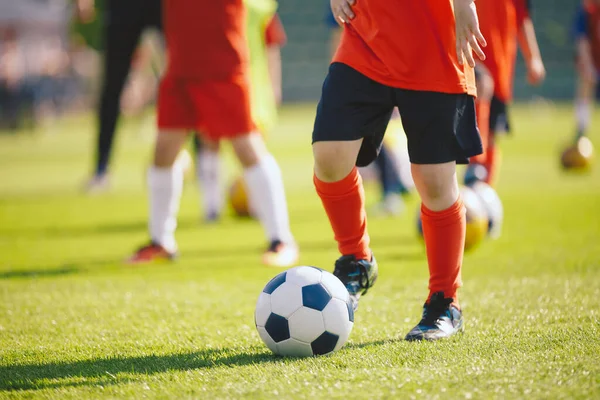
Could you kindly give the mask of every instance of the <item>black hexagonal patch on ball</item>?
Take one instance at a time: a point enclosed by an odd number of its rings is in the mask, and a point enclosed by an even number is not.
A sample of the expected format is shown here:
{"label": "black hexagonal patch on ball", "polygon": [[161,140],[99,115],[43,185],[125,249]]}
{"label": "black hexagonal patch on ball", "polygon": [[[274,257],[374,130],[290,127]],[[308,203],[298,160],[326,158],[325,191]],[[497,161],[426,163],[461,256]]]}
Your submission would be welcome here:
{"label": "black hexagonal patch on ball", "polygon": [[320,355],[329,353],[333,351],[340,337],[329,332],[325,332],[316,339],[310,344],[314,355]]}
{"label": "black hexagonal patch on ball", "polygon": [[302,296],[303,306],[320,311],[324,309],[331,299],[331,296],[321,284],[313,284],[302,287]]}
{"label": "black hexagonal patch on ball", "polygon": [[267,284],[263,290],[264,293],[271,294],[282,284],[286,281],[286,272],[283,272],[276,276],[270,281]]}
{"label": "black hexagonal patch on ball", "polygon": [[287,319],[283,317],[273,313],[271,313],[265,324],[265,329],[272,339],[277,343],[290,338],[290,334],[289,325]]}

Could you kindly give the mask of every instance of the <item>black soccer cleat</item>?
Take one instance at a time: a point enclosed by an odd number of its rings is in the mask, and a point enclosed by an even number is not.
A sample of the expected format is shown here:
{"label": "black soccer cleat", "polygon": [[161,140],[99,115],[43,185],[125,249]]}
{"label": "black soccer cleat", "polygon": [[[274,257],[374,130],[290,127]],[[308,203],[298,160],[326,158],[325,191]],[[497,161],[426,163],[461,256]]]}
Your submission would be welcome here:
{"label": "black soccer cleat", "polygon": [[334,275],[339,278],[346,287],[349,292],[354,311],[358,308],[358,303],[360,296],[366,294],[369,288],[373,286],[378,276],[378,266],[375,258],[372,254],[371,262],[364,259],[357,261],[354,255],[344,255],[335,262]]}
{"label": "black soccer cleat", "polygon": [[443,292],[437,292],[432,295],[429,304],[426,303],[423,308],[422,320],[406,335],[405,340],[411,341],[422,340],[426,340],[431,341],[446,338],[463,331],[463,323],[462,312],[452,304],[453,298],[444,298]]}

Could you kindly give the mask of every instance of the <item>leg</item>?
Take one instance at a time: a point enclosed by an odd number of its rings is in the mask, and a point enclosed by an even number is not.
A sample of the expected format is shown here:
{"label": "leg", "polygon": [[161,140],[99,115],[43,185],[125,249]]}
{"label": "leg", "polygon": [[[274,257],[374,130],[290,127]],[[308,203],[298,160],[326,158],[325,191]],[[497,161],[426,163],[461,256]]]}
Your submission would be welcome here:
{"label": "leg", "polygon": [[369,247],[364,191],[361,178],[356,167],[367,165],[376,158],[393,108],[391,88],[378,84],[346,65],[334,63],[330,67],[319,104],[313,132],[314,184],[330,222],[341,256],[335,263],[334,273],[345,285],[356,310],[359,299],[375,282],[378,275],[377,264]]}
{"label": "leg", "polygon": [[141,26],[108,23],[105,29],[106,52],[104,62],[104,75],[101,93],[98,118],[99,126],[96,152],[97,151],[95,174],[99,177],[106,174],[111,155],[115,130],[120,111],[120,98],[130,69],[132,56],[138,43],[142,30]]}
{"label": "leg", "polygon": [[494,91],[494,82],[492,77],[488,70],[480,62],[476,68],[477,98],[475,103],[476,107],[477,123],[479,130],[482,143],[483,153],[471,158],[471,163],[468,167],[464,177],[464,182],[468,185],[473,183],[478,180],[489,182],[491,176],[489,169],[491,162],[490,158],[494,157],[495,148],[492,135],[490,128],[490,109]]}
{"label": "leg", "polygon": [[196,175],[202,194],[205,221],[209,222],[216,221],[219,217],[222,211],[223,205],[223,198],[221,185],[219,147],[220,149],[219,141],[214,141],[206,139],[196,135],[195,139],[196,147]]}
{"label": "leg", "polygon": [[129,263],[143,263],[161,259],[171,259],[176,255],[177,247],[174,235],[177,223],[176,217],[178,213],[184,178],[183,173],[182,163],[177,161],[180,152],[187,139],[187,131],[181,126],[195,126],[195,117],[187,99],[185,82],[179,81],[167,75],[162,81],[159,89],[158,102],[158,132],[152,165],[148,171],[149,219],[149,232],[151,240],[150,244],[142,247],[129,259]]}
{"label": "leg", "polygon": [[290,229],[287,205],[281,172],[277,163],[266,147],[262,136],[258,133],[252,133],[255,127],[250,113],[250,97],[245,77],[241,76],[228,81],[218,81],[202,83],[194,91],[195,106],[202,112],[206,135],[209,139],[230,139],[236,155],[244,169],[244,179],[247,187],[249,203],[253,206],[254,212],[261,224],[270,243],[269,247],[264,254],[263,261],[266,265],[285,267],[293,265],[298,260],[298,250]]}
{"label": "leg", "polygon": [[591,111],[594,100],[597,82],[597,79],[586,79],[581,70],[582,66],[578,66],[578,79],[575,102],[575,115],[577,124],[575,142],[580,138],[586,135],[591,119]]}
{"label": "leg", "polygon": [[403,186],[400,179],[399,171],[395,164],[392,151],[384,144],[381,148],[379,155],[375,160],[375,164],[379,172],[379,177],[382,188],[382,199],[375,212],[377,212],[389,215],[397,215],[402,211],[403,203],[400,195],[403,191]]}
{"label": "leg", "polygon": [[357,260],[371,260],[371,252],[369,248],[369,237],[367,231],[364,190],[362,184],[362,180],[355,165],[355,161],[360,150],[363,139],[351,141],[329,141],[317,142],[313,144],[314,167],[314,181],[316,189],[331,223],[340,253],[346,256],[353,256]]}
{"label": "leg", "polygon": [[421,218],[429,271],[429,292],[424,306],[423,319],[406,335],[406,340],[433,340],[450,336],[462,330],[463,322],[456,291],[461,284],[461,275],[466,229],[466,218],[464,206],[460,198],[456,175],[456,162],[463,162],[481,152],[481,141],[477,130],[474,99],[466,95],[452,95],[439,93],[398,91],[399,107],[407,135],[414,182],[422,201]]}
{"label": "leg", "polygon": [[[281,245],[290,245],[289,257],[282,253],[280,258],[277,251],[268,251],[263,261],[267,264],[285,266],[293,264],[297,258],[297,251],[292,251],[296,247],[294,239],[290,229],[286,198],[281,171],[278,164],[274,158],[268,151],[261,135],[256,133],[238,136],[231,140],[234,151],[244,170],[244,178],[247,186],[249,203],[253,205],[257,217],[263,226],[267,239],[271,243],[270,247],[274,250]],[[276,259],[281,258],[281,263]]]}

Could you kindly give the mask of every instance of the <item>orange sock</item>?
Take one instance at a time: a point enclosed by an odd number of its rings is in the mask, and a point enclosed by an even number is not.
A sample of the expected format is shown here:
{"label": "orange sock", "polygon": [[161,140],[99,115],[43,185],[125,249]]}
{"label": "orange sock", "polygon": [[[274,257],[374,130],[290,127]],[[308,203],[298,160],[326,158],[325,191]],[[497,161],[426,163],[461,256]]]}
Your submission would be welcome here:
{"label": "orange sock", "polygon": [[502,158],[500,148],[493,143],[490,143],[486,152],[486,159],[484,165],[488,173],[486,181],[490,186],[495,186],[497,181]]}
{"label": "orange sock", "polygon": [[479,155],[472,157],[471,161],[477,163],[481,164],[485,164],[487,156],[487,150],[490,139],[490,132],[489,128],[490,120],[490,101],[485,100],[481,99],[477,99],[476,104],[476,115],[478,127],[482,143],[483,153]]}
{"label": "orange sock", "polygon": [[463,258],[466,228],[466,216],[462,199],[459,198],[452,206],[445,210],[437,212],[430,210],[422,204],[421,209],[421,217],[430,275],[429,282],[429,295],[427,301],[429,301],[431,295],[437,292],[443,292],[445,298],[453,298],[455,306],[459,307],[457,290],[461,285],[461,269]]}
{"label": "orange sock", "polygon": [[365,198],[362,180],[357,168],[353,168],[349,175],[340,181],[329,183],[321,181],[315,175],[313,179],[315,187],[330,221],[339,250],[342,255],[354,255],[358,259],[371,259],[371,253],[369,247],[369,237],[367,231],[365,204]]}

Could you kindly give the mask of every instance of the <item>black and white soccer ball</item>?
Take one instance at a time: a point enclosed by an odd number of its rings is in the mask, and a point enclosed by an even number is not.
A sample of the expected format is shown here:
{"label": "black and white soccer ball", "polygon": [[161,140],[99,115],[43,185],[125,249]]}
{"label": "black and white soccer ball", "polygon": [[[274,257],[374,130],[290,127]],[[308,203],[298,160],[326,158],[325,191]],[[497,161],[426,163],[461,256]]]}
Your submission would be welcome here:
{"label": "black and white soccer ball", "polygon": [[339,279],[329,272],[310,266],[299,266],[278,274],[266,285],[259,297],[255,312],[255,321],[258,332],[263,341],[273,353],[284,356],[300,357],[327,354],[338,350],[345,344],[353,328],[354,313],[347,289]]}

